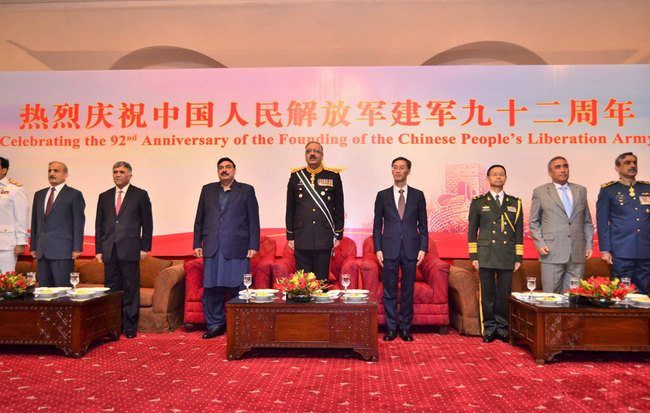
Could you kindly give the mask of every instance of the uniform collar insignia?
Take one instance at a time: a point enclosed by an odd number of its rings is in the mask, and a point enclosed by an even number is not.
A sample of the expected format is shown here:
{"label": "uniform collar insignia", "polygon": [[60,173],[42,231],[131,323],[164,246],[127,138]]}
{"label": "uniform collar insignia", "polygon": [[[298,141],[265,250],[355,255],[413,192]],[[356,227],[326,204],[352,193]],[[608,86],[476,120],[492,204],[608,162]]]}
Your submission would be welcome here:
{"label": "uniform collar insignia", "polygon": [[306,169],[307,172],[311,174],[316,174],[320,173],[323,169],[323,165],[322,164],[316,169],[312,169],[307,166]]}

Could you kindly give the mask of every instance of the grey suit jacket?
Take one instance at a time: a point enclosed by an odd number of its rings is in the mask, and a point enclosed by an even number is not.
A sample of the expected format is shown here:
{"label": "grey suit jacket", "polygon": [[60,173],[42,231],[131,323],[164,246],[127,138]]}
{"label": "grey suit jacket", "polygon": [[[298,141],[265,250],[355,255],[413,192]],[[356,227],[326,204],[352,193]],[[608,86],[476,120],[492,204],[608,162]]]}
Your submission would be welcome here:
{"label": "grey suit jacket", "polygon": [[552,182],[535,188],[533,192],[529,224],[530,231],[537,249],[548,245],[549,255],[539,257],[540,262],[562,264],[572,261],[577,263],[584,262],[586,249],[593,249],[593,238],[594,230],[587,200],[587,191],[585,187],[573,183],[569,183],[573,198],[573,205],[571,217],[567,215],[555,185]]}

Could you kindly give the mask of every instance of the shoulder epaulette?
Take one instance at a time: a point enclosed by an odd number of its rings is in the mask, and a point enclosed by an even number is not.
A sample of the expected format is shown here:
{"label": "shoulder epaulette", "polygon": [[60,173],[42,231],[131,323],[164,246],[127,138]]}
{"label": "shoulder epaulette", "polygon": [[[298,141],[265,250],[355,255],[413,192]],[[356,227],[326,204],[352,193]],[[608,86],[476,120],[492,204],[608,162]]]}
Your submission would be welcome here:
{"label": "shoulder epaulette", "polygon": [[637,181],[637,182],[650,185],[650,181],[644,181],[641,180]]}
{"label": "shoulder epaulette", "polygon": [[346,169],[347,168],[335,168],[325,167],[324,165],[323,169],[331,172],[338,173],[339,173]]}
{"label": "shoulder epaulette", "polygon": [[306,169],[306,167],[299,167],[297,168],[290,168],[292,174],[293,173],[297,172],[303,169]]}
{"label": "shoulder epaulette", "polygon": [[612,181],[605,183],[600,186],[603,188],[604,188],[612,185],[618,182],[619,181]]}
{"label": "shoulder epaulette", "polygon": [[14,179],[9,179],[9,182],[14,185],[20,187],[22,186],[22,184],[13,180]]}
{"label": "shoulder epaulette", "polygon": [[486,196],[486,194],[481,194],[476,196],[472,199],[479,199]]}

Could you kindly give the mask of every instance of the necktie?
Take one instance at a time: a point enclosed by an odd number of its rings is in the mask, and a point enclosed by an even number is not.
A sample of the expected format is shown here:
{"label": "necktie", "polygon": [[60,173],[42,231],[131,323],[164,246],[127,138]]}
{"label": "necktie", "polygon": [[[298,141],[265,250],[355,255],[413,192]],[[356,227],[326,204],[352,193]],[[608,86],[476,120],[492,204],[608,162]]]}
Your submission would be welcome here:
{"label": "necktie", "polygon": [[499,194],[498,193],[495,197],[496,201],[499,206],[501,206],[501,202],[499,198]]}
{"label": "necktie", "polygon": [[49,214],[54,201],[54,199],[55,187],[52,187],[46,206],[45,216],[47,217]]}
{"label": "necktie", "polygon": [[568,196],[567,191],[568,187],[564,186],[562,186],[559,188],[562,192],[561,199],[565,210],[568,216],[570,217],[572,212],[572,205],[571,201]]}
{"label": "necktie", "polygon": [[400,188],[399,192],[398,207],[398,212],[401,220],[402,219],[403,219],[405,208],[405,203],[404,190]]}
{"label": "necktie", "polygon": [[122,201],[122,195],[123,191],[121,189],[118,194],[118,196],[116,204],[116,215],[118,215],[121,207]]}

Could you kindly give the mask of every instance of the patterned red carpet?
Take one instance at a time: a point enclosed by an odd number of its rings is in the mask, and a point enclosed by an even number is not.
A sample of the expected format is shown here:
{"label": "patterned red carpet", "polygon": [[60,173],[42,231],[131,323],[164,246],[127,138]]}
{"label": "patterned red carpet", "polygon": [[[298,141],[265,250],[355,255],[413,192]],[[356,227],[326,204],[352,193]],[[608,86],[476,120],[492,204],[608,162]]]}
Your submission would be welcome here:
{"label": "patterned red carpet", "polygon": [[569,353],[558,356],[558,362],[542,366],[535,365],[526,347],[513,347],[500,342],[483,344],[480,338],[459,336],[453,329],[444,337],[426,330],[414,332],[415,342],[405,343],[398,339],[390,343],[379,342],[380,359],[378,363],[366,362],[353,352],[344,350],[255,350],[237,361],[225,361],[225,337],[208,340],[200,339],[202,332],[187,333],[182,328],[171,334],[141,334],[134,340],[98,341],[81,360],[66,358],[56,348],[0,346],[0,403],[3,412],[98,412],[102,411],[131,412],[259,411],[284,412],[477,411],[598,411],[609,412],[650,411],[650,355],[646,353]]}

